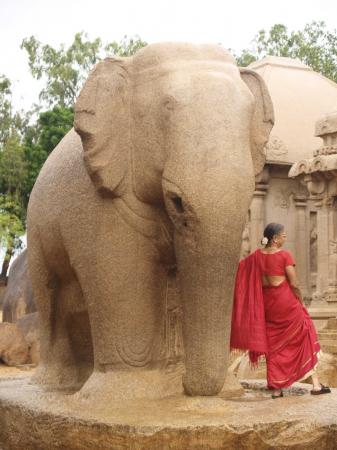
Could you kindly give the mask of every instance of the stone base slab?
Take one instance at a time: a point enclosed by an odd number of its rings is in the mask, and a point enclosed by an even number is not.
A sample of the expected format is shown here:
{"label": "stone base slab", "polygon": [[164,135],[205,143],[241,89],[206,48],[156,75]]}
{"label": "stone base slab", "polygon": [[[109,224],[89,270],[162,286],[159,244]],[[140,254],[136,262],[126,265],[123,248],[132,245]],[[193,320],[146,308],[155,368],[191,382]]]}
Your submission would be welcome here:
{"label": "stone base slab", "polygon": [[111,403],[99,398],[94,402],[86,402],[68,394],[46,392],[30,382],[30,374],[24,374],[20,377],[0,379],[0,449],[5,450],[38,450],[65,449],[69,450],[142,449],[260,449],[337,449],[337,388],[330,394],[314,397],[309,394],[310,385],[296,384],[289,390],[285,391],[285,398],[273,400],[265,387],[265,381],[242,382],[245,389],[243,396],[230,399],[219,397],[189,397],[181,395],[158,400],[136,400]]}

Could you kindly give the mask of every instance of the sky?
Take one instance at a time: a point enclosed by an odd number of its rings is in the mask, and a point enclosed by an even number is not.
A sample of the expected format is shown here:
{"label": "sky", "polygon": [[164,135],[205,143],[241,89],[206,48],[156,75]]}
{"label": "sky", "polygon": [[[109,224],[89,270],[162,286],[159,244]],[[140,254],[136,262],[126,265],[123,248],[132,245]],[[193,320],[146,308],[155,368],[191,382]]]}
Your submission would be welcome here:
{"label": "sky", "polygon": [[99,36],[106,42],[122,39],[124,35],[131,36],[138,35],[149,43],[164,41],[182,41],[196,43],[209,43],[220,44],[237,52],[247,47],[260,29],[268,29],[276,23],[284,23],[291,31],[303,28],[305,24],[315,20],[323,20],[332,31],[337,25],[337,0],[259,0],[254,1],[242,0],[107,0],[0,0],[0,74],[4,74],[11,80],[15,106],[18,108],[29,109],[34,102],[38,102],[38,95],[41,85],[29,75],[26,52],[19,47],[24,38],[34,35],[43,43],[47,43],[57,47],[62,43],[70,44],[76,32],[83,31],[87,32],[91,40]]}

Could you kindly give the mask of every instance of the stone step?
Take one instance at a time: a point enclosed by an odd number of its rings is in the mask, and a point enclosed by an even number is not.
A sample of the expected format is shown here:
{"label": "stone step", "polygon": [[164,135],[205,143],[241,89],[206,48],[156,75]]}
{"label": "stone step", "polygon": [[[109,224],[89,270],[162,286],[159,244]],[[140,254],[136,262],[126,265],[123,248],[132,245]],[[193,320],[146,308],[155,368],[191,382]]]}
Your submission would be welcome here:
{"label": "stone step", "polygon": [[324,340],[320,340],[320,344],[323,352],[334,354],[337,354],[337,343],[336,341]]}
{"label": "stone step", "polygon": [[331,330],[335,330],[337,334],[337,318],[329,318],[327,322],[326,329]]}
{"label": "stone step", "polygon": [[335,340],[337,344],[337,331],[327,330],[320,330],[318,334],[320,340]]}
{"label": "stone step", "polygon": [[312,319],[324,319],[330,321],[332,325],[334,323],[334,319],[336,319],[337,312],[336,308],[330,309],[320,308],[314,307],[310,307],[309,306],[308,311]]}

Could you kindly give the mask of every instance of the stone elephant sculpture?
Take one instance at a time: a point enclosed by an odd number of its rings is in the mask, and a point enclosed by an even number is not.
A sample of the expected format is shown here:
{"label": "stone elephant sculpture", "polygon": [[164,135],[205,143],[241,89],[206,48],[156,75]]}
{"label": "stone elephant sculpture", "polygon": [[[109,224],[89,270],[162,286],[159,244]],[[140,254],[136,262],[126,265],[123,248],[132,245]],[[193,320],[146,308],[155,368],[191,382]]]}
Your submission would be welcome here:
{"label": "stone elephant sculpture", "polygon": [[183,388],[188,395],[216,395],[222,388],[226,376],[233,286],[246,216],[254,189],[254,175],[262,170],[265,158],[263,149],[273,124],[273,107],[263,79],[253,71],[238,68],[232,56],[219,46],[167,43],[149,45],[129,58],[108,58],[96,65],[82,89],[75,107],[74,130],[70,131],[51,154],[42,169],[31,194],[28,211],[28,244],[30,273],[40,316],[41,338],[41,362],[36,376],[38,381],[52,388],[76,385],[85,396],[110,393],[113,398],[165,395],[177,389],[177,377],[163,350],[165,343],[165,295],[168,269],[177,266],[182,314],[184,353]]}

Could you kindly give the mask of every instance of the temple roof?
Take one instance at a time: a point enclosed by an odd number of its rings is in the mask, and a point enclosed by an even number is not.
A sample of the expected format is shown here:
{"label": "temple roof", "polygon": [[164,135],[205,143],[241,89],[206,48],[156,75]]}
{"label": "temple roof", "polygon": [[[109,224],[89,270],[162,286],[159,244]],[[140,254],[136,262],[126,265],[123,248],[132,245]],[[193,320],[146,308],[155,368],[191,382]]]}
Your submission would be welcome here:
{"label": "temple roof", "polygon": [[322,116],[329,112],[337,110],[337,84],[313,70],[298,60],[282,57],[269,56],[261,60],[253,63],[248,66],[259,73],[264,79],[267,85],[273,102],[275,114],[275,125],[272,131],[267,147],[267,161],[295,162],[300,159],[313,158],[313,152],[321,146],[321,139],[315,136],[315,123]]}

